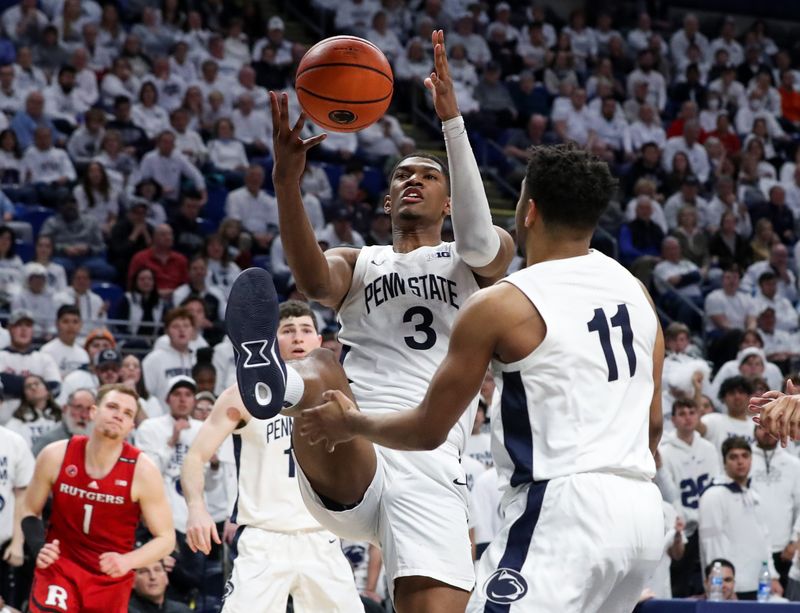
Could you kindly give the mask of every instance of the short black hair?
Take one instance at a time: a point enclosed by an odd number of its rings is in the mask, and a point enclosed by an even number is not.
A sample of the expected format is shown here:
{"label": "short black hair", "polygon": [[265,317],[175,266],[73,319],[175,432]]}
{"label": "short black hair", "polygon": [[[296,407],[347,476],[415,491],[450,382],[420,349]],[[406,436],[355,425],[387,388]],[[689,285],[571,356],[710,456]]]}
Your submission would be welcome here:
{"label": "short black hair", "polygon": [[736,391],[743,391],[748,394],[752,394],[752,386],[748,379],[740,375],[727,378],[723,381],[719,390],[718,397],[721,401],[728,393]]}
{"label": "short black hair", "polygon": [[279,322],[291,317],[300,317],[307,316],[311,318],[315,331],[319,334],[316,317],[308,304],[298,300],[287,300],[279,305]]}
{"label": "short black hair", "polygon": [[705,578],[708,579],[713,568],[716,563],[720,563],[720,566],[730,568],[735,577],[735,568],[733,564],[729,560],[722,558],[716,558],[707,565],[704,570],[705,574]]}
{"label": "short black hair", "polygon": [[449,186],[450,179],[448,163],[438,156],[437,155],[419,151],[416,152],[413,152],[399,159],[393,167],[389,175],[390,182],[401,163],[410,158],[418,157],[430,160],[434,162],[440,166]]}
{"label": "short black hair", "polygon": [[722,456],[724,461],[730,451],[738,449],[741,450],[746,450],[747,452],[752,454],[752,448],[746,439],[741,436],[731,436],[724,441],[721,447]]}
{"label": "short black hair", "polygon": [[679,409],[684,408],[697,409],[697,406],[693,399],[689,398],[680,398],[682,399],[677,399],[673,402],[671,412],[673,416],[677,413]]}
{"label": "short black hair", "polygon": [[525,200],[532,199],[546,224],[553,228],[589,231],[594,229],[600,217],[606,208],[617,185],[617,181],[612,176],[606,163],[570,142],[553,146],[534,146],[529,149],[530,157],[525,174]]}
{"label": "short black hair", "polygon": [[71,304],[61,305],[57,311],[57,321],[61,319],[64,316],[69,315],[73,315],[81,317],[81,313],[78,307]]}

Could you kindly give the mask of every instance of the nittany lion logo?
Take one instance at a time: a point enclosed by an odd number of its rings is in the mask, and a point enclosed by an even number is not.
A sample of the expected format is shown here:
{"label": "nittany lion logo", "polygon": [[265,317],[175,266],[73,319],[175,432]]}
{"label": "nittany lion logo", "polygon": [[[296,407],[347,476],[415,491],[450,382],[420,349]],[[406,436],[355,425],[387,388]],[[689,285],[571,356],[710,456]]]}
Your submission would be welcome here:
{"label": "nittany lion logo", "polygon": [[506,604],[515,602],[523,598],[528,591],[528,586],[526,581],[520,573],[512,569],[504,568],[500,568],[492,574],[484,584],[484,589],[487,599],[493,603],[502,604]]}
{"label": "nittany lion logo", "polygon": [[250,341],[242,343],[242,348],[247,354],[242,368],[255,368],[265,366],[269,366],[271,363],[267,355],[269,344],[269,340],[259,340],[255,341]]}
{"label": "nittany lion logo", "polygon": [[231,596],[234,590],[234,586],[233,581],[229,579],[226,583],[224,587],[224,591],[222,599],[223,601],[226,599]]}

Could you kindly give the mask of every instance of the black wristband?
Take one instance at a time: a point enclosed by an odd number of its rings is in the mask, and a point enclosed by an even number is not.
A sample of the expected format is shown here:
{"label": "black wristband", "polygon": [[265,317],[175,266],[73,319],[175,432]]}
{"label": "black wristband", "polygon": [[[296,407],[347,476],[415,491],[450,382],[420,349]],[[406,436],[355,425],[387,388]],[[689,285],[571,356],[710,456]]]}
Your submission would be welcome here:
{"label": "black wristband", "polygon": [[45,545],[45,533],[43,521],[39,518],[34,516],[27,516],[21,520],[21,526],[25,542],[25,547],[32,559],[36,559],[40,550]]}

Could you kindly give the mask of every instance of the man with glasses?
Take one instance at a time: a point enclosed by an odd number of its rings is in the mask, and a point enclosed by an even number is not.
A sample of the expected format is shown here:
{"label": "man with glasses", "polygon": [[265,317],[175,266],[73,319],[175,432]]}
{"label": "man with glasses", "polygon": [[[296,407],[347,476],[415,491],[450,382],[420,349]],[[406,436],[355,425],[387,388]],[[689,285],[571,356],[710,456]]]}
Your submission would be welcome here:
{"label": "man with glasses", "polygon": [[44,447],[53,442],[69,439],[76,435],[88,435],[92,425],[91,407],[95,402],[95,393],[88,389],[81,388],[72,392],[62,410],[62,420],[58,425],[41,436],[33,445],[33,452],[36,457]]}

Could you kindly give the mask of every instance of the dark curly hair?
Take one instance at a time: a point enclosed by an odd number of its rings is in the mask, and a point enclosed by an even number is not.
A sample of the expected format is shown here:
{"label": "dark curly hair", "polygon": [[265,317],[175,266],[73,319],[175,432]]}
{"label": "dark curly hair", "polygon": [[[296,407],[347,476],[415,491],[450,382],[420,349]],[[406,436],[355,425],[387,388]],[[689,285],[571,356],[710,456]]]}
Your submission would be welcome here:
{"label": "dark curly hair", "polygon": [[563,144],[552,146],[534,146],[529,149],[530,157],[526,170],[524,202],[532,198],[547,225],[555,230],[592,231],[606,208],[617,184],[605,162],[572,144]]}

